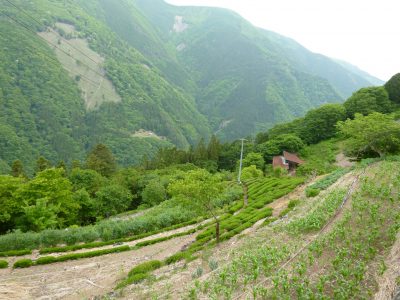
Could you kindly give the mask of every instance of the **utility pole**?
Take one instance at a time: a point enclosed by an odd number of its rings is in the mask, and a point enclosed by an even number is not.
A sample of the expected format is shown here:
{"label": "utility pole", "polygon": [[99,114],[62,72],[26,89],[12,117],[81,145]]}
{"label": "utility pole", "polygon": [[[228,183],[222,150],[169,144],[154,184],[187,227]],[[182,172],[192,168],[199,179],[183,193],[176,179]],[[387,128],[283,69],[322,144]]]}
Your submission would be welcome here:
{"label": "utility pole", "polygon": [[240,139],[241,141],[241,147],[240,162],[238,177],[238,183],[241,184],[241,178],[242,164],[243,156],[244,140],[246,139]]}

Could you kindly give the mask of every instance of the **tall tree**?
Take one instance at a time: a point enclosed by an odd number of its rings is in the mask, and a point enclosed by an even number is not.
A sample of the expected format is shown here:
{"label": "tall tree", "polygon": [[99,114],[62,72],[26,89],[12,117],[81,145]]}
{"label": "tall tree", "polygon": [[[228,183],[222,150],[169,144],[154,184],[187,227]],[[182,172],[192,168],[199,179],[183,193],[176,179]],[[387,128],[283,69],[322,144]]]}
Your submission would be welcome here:
{"label": "tall tree", "polygon": [[168,191],[170,195],[180,200],[183,204],[189,208],[200,212],[201,213],[210,213],[216,223],[216,236],[217,244],[219,241],[219,231],[220,221],[217,212],[217,204],[223,190],[223,185],[221,179],[218,175],[213,175],[202,169],[187,172],[185,179],[180,179],[173,182],[168,186]]}
{"label": "tall tree", "polygon": [[396,103],[400,104],[400,73],[399,73],[395,75],[384,85],[384,86],[388,93],[389,97],[390,100]]}
{"label": "tall tree", "polygon": [[86,163],[86,167],[96,171],[102,175],[107,177],[111,176],[115,172],[117,168],[116,164],[115,159],[110,150],[103,144],[97,144],[87,157]]}
{"label": "tall tree", "polygon": [[221,147],[220,143],[215,135],[212,135],[212,136],[208,144],[207,150],[208,154],[208,159],[215,161],[218,161],[218,159],[220,151],[220,147]]}
{"label": "tall tree", "polygon": [[37,161],[36,164],[36,173],[38,173],[47,169],[51,168],[51,163],[47,159],[42,156],[40,156]]}
{"label": "tall tree", "polygon": [[11,175],[14,177],[26,177],[23,166],[22,162],[20,160],[16,160],[12,163],[11,170]]}

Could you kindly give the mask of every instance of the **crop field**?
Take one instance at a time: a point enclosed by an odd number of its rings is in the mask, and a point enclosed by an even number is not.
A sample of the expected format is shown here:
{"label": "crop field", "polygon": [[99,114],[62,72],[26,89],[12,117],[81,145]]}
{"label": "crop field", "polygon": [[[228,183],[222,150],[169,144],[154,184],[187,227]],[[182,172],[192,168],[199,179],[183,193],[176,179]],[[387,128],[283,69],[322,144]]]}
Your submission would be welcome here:
{"label": "crop field", "polygon": [[[343,189],[333,189],[311,210],[291,222],[280,225],[268,232],[268,237],[253,240],[249,245],[239,251],[239,255],[207,280],[196,282],[188,294],[193,299],[202,298],[221,299],[370,299],[378,291],[377,278],[383,274],[388,267],[385,263],[385,258],[394,242],[400,226],[399,190],[400,186],[400,163],[383,161],[367,169],[365,174],[360,176],[355,189],[342,213],[336,219],[334,213],[338,211],[347,191]],[[320,230],[331,221],[334,221],[324,231]]]}

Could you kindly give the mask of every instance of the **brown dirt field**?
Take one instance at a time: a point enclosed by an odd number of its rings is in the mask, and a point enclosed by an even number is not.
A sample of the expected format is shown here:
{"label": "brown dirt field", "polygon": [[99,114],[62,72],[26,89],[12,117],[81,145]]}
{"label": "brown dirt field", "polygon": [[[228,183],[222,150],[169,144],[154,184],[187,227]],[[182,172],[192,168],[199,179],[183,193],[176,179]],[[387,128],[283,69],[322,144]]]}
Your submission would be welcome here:
{"label": "brown dirt field", "polygon": [[25,269],[7,269],[0,272],[1,281],[0,286],[0,299],[84,299],[91,298],[98,295],[103,295],[111,291],[115,286],[118,280],[124,277],[132,267],[147,260],[156,259],[161,260],[181,250],[183,246],[191,242],[195,239],[195,234],[187,236],[180,237],[136,250],[120,253],[106,255],[98,257],[32,267]]}

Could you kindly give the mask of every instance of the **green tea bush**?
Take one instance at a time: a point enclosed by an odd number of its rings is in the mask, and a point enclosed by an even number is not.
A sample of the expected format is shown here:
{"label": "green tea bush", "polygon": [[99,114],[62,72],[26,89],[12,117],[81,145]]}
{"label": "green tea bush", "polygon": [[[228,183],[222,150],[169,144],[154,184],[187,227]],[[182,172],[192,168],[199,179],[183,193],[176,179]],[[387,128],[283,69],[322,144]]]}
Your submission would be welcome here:
{"label": "green tea bush", "polygon": [[30,259],[22,259],[17,261],[16,261],[13,266],[15,268],[26,268],[32,266],[34,264],[32,260]]}
{"label": "green tea bush", "polygon": [[8,262],[4,260],[0,260],[0,269],[3,269],[8,267]]}
{"label": "green tea bush", "polygon": [[19,256],[27,255],[32,253],[32,250],[25,249],[23,250],[12,250],[8,251],[0,252],[0,257],[4,257]]}
{"label": "green tea bush", "polygon": [[131,284],[136,284],[141,282],[150,277],[150,275],[146,273],[139,273],[128,277],[122,281],[117,285],[115,289],[120,289],[125,287]]}
{"label": "green tea bush", "polygon": [[310,198],[313,197],[317,196],[320,192],[320,190],[318,189],[308,187],[305,192],[306,192],[306,197]]}
{"label": "green tea bush", "polygon": [[148,261],[138,265],[129,271],[128,276],[133,276],[131,275],[142,273],[146,273],[150,272],[159,268],[163,265],[161,261],[157,260],[151,260],[153,261]]}
{"label": "green tea bush", "polygon": [[40,265],[48,264],[57,262],[57,258],[52,256],[47,256],[45,257],[41,257],[35,261],[35,264]]}

